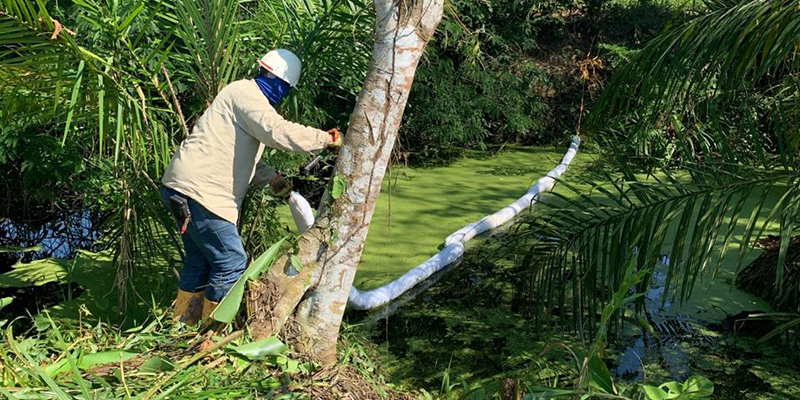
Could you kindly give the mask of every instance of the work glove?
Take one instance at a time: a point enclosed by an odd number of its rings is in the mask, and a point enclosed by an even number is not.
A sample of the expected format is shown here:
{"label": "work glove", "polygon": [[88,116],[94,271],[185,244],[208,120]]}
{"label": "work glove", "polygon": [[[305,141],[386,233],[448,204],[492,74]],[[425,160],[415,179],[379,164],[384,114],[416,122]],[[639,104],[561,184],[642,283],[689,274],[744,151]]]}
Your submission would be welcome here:
{"label": "work glove", "polygon": [[343,143],[343,137],[341,133],[338,128],[334,128],[327,131],[328,135],[328,139],[327,146],[331,148],[337,149],[341,147]]}
{"label": "work glove", "polygon": [[286,179],[280,174],[276,174],[276,175],[269,183],[271,193],[274,197],[279,198],[287,198],[290,194],[292,190],[292,185],[290,181]]}
{"label": "work glove", "polygon": [[251,182],[251,186],[257,189],[261,189],[265,187],[269,184],[271,180],[275,178],[277,174],[275,170],[262,161],[259,161],[256,165],[255,173]]}

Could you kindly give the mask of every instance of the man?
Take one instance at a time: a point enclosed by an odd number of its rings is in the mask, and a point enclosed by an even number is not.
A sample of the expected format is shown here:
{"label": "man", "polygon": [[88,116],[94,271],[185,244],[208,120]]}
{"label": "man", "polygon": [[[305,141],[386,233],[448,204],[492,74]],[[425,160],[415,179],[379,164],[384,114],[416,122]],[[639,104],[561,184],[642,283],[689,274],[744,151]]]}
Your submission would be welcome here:
{"label": "man", "polygon": [[[255,79],[232,82],[220,92],[175,153],[162,179],[162,197],[178,221],[186,254],[179,282],[179,288],[173,318],[192,325],[208,316],[246,269],[247,257],[236,226],[242,204],[250,184],[256,174],[256,167],[266,146],[299,153],[315,151],[330,146],[341,146],[341,134],[335,129],[326,132],[284,120],[274,109],[298,82],[301,71],[301,61],[288,50],[279,49],[269,52],[259,60],[260,72]],[[273,194],[287,196],[291,186],[271,169],[259,162],[257,180],[269,183]]]}

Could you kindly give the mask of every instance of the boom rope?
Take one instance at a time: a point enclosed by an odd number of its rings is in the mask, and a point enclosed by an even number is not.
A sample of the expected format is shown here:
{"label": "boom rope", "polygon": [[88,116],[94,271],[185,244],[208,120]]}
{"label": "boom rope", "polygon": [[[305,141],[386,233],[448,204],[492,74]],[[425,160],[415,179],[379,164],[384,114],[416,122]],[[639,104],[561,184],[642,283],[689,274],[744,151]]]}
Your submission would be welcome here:
{"label": "boom rope", "polygon": [[[579,137],[575,135],[568,150],[559,164],[544,177],[538,180],[524,195],[514,202],[493,214],[484,217],[456,231],[445,239],[445,246],[440,252],[395,280],[376,289],[365,291],[361,291],[353,286],[349,294],[348,307],[359,310],[368,310],[382,306],[396,299],[419,283],[427,279],[434,274],[460,258],[465,250],[465,243],[481,233],[497,228],[507,223],[524,210],[531,207],[538,200],[541,193],[552,190],[557,180],[565,173],[578,151],[581,141]],[[313,224],[315,219],[311,208],[306,199],[296,192],[292,192],[289,199],[290,208],[294,219],[301,233]]]}

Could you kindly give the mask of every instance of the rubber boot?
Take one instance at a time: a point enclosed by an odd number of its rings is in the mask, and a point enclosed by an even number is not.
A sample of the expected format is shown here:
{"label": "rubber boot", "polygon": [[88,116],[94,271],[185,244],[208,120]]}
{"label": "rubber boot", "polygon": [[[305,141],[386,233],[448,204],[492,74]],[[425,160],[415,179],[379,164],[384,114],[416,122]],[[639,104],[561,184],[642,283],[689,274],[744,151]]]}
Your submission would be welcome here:
{"label": "rubber boot", "polygon": [[215,302],[210,300],[206,298],[204,298],[201,319],[206,322],[211,322],[207,320],[219,304],[219,302]]}
{"label": "rubber boot", "polygon": [[175,303],[173,316],[173,320],[182,322],[188,325],[196,325],[202,316],[203,310],[203,306],[204,292],[191,293],[179,289]]}

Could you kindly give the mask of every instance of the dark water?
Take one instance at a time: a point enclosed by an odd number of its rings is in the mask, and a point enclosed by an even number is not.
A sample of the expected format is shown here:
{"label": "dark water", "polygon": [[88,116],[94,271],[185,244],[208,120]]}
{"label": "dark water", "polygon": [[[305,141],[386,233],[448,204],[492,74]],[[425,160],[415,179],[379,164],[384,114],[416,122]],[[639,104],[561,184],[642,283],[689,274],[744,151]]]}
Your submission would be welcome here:
{"label": "dark water", "polygon": [[[98,240],[101,236],[98,226],[101,216],[86,209],[72,212],[50,214],[34,221],[18,222],[8,218],[0,219],[0,248],[27,248],[39,246],[39,251],[0,252],[0,274],[11,270],[13,265],[18,262],[29,262],[46,258],[68,259],[74,257],[79,249],[99,251]],[[0,309],[0,321],[13,321],[16,333],[26,331],[33,325],[29,316],[37,315],[41,310],[72,299],[80,295],[84,290],[76,284],[51,282],[43,285],[16,288],[0,287],[0,299],[12,299],[10,303]]]}
{"label": "dark water", "polygon": [[[567,328],[558,324],[537,325],[533,320],[525,318],[515,311],[514,286],[519,276],[514,265],[502,260],[492,260],[484,254],[469,253],[460,264],[433,276],[432,280],[442,279],[414,297],[404,296],[396,304],[367,313],[352,312],[346,315],[350,324],[356,324],[367,333],[378,347],[382,358],[392,377],[401,382],[437,390],[446,371],[451,377],[485,378],[507,372],[525,370],[548,344],[547,338],[564,342],[574,341]],[[557,376],[563,373],[557,364],[534,372],[547,376]]]}
{"label": "dark water", "polygon": [[[575,376],[567,354],[556,349],[542,355],[543,350],[556,343],[564,344],[580,352],[582,348],[571,328],[554,319],[548,323],[537,324],[516,310],[514,296],[518,273],[514,265],[506,260],[492,260],[490,252],[470,251],[460,265],[433,277],[437,281],[418,293],[401,298],[397,304],[367,313],[347,313],[348,322],[367,333],[376,345],[390,376],[398,382],[438,391],[446,374],[453,383],[463,378],[470,382],[501,377],[514,377],[530,384],[549,385],[557,379],[563,384]],[[659,335],[646,334],[631,324],[608,347],[606,361],[617,381],[661,383],[673,380],[682,381],[694,374],[706,376],[717,386],[716,393],[727,399],[800,398],[800,392],[793,391],[800,387],[800,364],[771,344],[756,343],[758,338],[737,336],[722,324],[709,327],[687,316],[672,311],[670,302],[662,303],[665,276],[657,272],[651,282],[645,305],[648,320]]]}
{"label": "dark water", "polygon": [[616,366],[612,371],[620,378],[631,381],[642,381],[646,376],[645,361],[656,361],[671,380],[682,381],[691,376],[692,370],[689,361],[690,356],[686,348],[705,342],[709,344],[714,340],[709,336],[702,334],[699,330],[698,322],[685,315],[669,313],[672,303],[668,297],[662,305],[662,298],[665,288],[666,274],[660,271],[656,271],[651,280],[649,289],[645,297],[645,308],[646,318],[658,335],[648,335],[640,330],[628,330],[620,340],[621,344],[628,343],[616,361]]}
{"label": "dark water", "polygon": [[23,222],[15,221],[10,218],[0,218],[0,250],[4,247],[16,247],[23,248],[41,246],[41,250],[25,252],[0,252],[0,273],[7,272],[13,264],[19,261],[27,262],[50,257],[61,259],[67,259],[73,257],[79,249],[98,250],[97,240],[101,237],[98,225],[101,219],[100,215],[87,209],[68,212],[61,212],[43,216],[37,220],[31,220]]}
{"label": "dark water", "polygon": [[73,300],[85,291],[79,285],[72,283],[63,283],[51,282],[38,286],[33,286],[17,288],[10,288],[0,287],[0,299],[5,298],[13,298],[12,302],[4,307],[0,311],[0,321],[14,321],[14,332],[23,332],[29,329],[32,325],[32,321],[27,317],[35,315],[47,308],[63,302]]}

